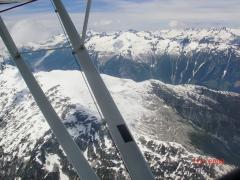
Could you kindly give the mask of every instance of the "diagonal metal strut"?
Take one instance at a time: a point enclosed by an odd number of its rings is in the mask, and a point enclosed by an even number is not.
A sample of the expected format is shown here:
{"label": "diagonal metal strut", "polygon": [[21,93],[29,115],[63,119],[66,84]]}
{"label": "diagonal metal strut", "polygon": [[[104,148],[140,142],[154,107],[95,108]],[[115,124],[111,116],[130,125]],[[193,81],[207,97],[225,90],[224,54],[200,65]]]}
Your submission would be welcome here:
{"label": "diagonal metal strut", "polygon": [[84,24],[83,25],[82,36],[81,41],[83,46],[84,44],[84,40],[85,42],[87,28],[89,16],[90,11],[91,3],[92,0],[87,0],[87,4],[85,12]]}
{"label": "diagonal metal strut", "polygon": [[72,45],[78,61],[82,68],[93,93],[98,104],[105,119],[112,137],[128,170],[130,175],[133,180],[153,180],[154,178],[152,173],[142,154],[137,145],[124,121],[124,120],[100,75],[92,62],[88,52],[82,43],[84,41],[80,37],[70,17],[61,1],[62,0],[52,0],[55,6],[64,27]]}
{"label": "diagonal metal strut", "polygon": [[17,48],[0,15],[0,35],[14,61],[22,76],[37,104],[48,123],[56,137],[59,142],[63,148],[69,160],[76,170],[79,176],[83,180],[97,180],[99,179],[96,175],[93,170],[84,157],[81,151],[78,146],[71,137],[64,126],[59,117],[51,105],[41,88],[37,82],[34,76],[24,61]]}

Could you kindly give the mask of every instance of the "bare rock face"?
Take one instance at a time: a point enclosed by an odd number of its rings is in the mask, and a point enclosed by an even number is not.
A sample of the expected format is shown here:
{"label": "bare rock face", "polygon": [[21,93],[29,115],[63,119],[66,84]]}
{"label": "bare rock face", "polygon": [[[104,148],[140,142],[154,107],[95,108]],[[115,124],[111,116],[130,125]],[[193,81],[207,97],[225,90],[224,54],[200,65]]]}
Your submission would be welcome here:
{"label": "bare rock face", "polygon": [[[156,79],[168,84],[193,84],[205,86],[212,89],[230,91],[240,93],[240,38],[239,33],[231,29],[225,28],[213,29],[199,29],[169,30],[150,32],[152,31],[135,31],[131,30],[123,32],[106,33],[88,32],[88,36],[86,40],[86,46],[90,54],[93,61],[101,73],[104,73],[113,76],[124,78],[132,79],[136,81],[142,81],[150,79]],[[67,49],[53,51],[25,54],[26,61],[31,65],[33,70],[38,71],[49,71],[58,69],[67,70],[71,69],[75,70],[79,68],[76,63],[72,55],[71,50]],[[26,45],[22,47],[23,51],[35,50],[47,48],[62,47],[67,45],[63,35],[59,35],[47,41],[36,44]],[[6,52],[0,59],[10,62]]]}
{"label": "bare rock face", "polygon": [[[239,113],[237,109],[240,104],[240,94],[230,93],[211,90],[203,87],[191,85],[169,85],[156,80],[146,81],[138,83],[130,80],[115,78],[105,75],[103,77],[131,130],[139,146],[157,179],[167,178],[172,179],[214,179],[226,173],[235,167],[239,166],[239,135]],[[24,179],[77,179],[77,175],[40,112],[33,99],[14,67],[6,66],[0,76],[0,156],[0,179],[13,179],[18,177]],[[101,179],[131,179],[116,149],[106,126],[99,117],[92,105],[90,99],[84,98],[87,90],[84,86],[82,79],[75,79],[81,77],[79,71],[54,71],[50,72],[40,72],[35,74],[49,99],[59,115],[68,131],[82,150],[84,155]],[[225,164],[194,163],[192,159],[200,157],[204,159],[213,158],[224,159]]]}

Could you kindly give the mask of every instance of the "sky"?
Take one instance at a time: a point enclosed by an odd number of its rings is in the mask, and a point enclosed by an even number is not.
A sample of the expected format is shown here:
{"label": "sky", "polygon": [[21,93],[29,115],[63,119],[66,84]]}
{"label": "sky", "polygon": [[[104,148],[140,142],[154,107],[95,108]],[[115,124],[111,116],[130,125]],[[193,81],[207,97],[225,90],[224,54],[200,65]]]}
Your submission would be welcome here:
{"label": "sky", "polygon": [[[240,28],[240,0],[92,0],[92,5],[88,28],[97,31],[115,31],[132,29],[139,30],[156,30],[174,28],[194,28],[219,27]],[[40,0],[30,4],[1,14],[16,42],[21,43],[28,41],[35,41],[44,40],[55,34],[61,33],[62,31],[52,6],[49,0]],[[81,31],[84,14],[84,10],[86,5],[86,0],[63,0],[79,32]],[[6,5],[1,5],[0,9],[4,9]]]}

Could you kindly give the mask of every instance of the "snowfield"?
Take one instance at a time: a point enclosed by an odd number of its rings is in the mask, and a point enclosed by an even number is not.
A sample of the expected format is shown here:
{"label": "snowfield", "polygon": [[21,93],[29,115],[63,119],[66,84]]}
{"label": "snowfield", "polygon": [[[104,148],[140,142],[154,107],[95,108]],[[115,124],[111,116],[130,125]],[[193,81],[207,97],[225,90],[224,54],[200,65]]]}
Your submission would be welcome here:
{"label": "snowfield", "polygon": [[[239,131],[233,128],[229,135],[221,134],[221,124],[227,120],[232,122],[233,126],[237,121],[236,117],[238,112],[233,111],[240,103],[240,95],[235,93],[213,91],[199,86],[189,85],[169,85],[156,80],[137,82],[131,80],[102,75],[103,78],[123,116],[130,128],[135,138],[151,167],[156,178],[185,179],[193,178],[206,179],[213,179],[222,175],[238,165],[230,158],[229,154],[221,154],[226,160],[226,164],[221,165],[193,164],[191,159],[201,157],[205,158],[218,157],[210,155],[209,150],[202,148],[202,142],[193,145],[193,138],[188,134],[203,135],[218,144],[214,145],[232,150],[238,147]],[[16,68],[8,65],[0,73],[0,106],[1,110],[0,115],[0,179],[8,177],[32,178],[37,175],[41,178],[72,179],[77,176],[67,159],[62,149],[58,144],[48,125],[41,114]],[[87,89],[80,71],[69,71],[55,70],[48,72],[39,72],[34,74],[52,104],[63,121],[67,129],[82,150],[84,154],[101,179],[129,179],[127,172],[114,146],[110,136],[96,109]],[[235,112],[231,115],[217,110],[223,107],[222,97],[232,104],[228,112]],[[219,123],[218,127],[220,131],[216,130],[206,130],[205,123]],[[219,121],[214,119],[211,122],[204,118],[202,112],[206,114],[220,117]],[[187,105],[198,108],[200,115],[191,110],[191,115],[187,113],[190,109]],[[179,100],[183,100],[180,107],[176,104]],[[233,150],[233,155],[237,154]]]}

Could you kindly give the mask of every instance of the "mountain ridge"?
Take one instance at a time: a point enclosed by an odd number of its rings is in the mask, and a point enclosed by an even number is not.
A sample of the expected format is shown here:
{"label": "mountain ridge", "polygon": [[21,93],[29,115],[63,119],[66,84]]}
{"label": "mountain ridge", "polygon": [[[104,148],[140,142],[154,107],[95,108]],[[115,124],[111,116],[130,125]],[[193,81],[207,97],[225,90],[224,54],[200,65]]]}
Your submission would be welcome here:
{"label": "mountain ridge", "polygon": [[[220,176],[237,166],[229,157],[233,154],[225,153],[218,149],[219,154],[210,154],[217,149],[204,149],[204,141],[193,144],[188,142],[192,139],[188,134],[205,135],[210,139],[215,140],[212,136],[205,132],[204,128],[195,123],[191,117],[184,111],[180,112],[172,102],[170,97],[184,97],[186,102],[195,101],[191,106],[198,107],[201,99],[212,100],[206,102],[214,102],[219,103],[218,108],[224,104],[214,96],[226,96],[231,102],[231,98],[240,99],[239,93],[220,92],[208,90],[214,94],[209,96],[207,88],[191,85],[168,85],[156,80],[145,81],[141,82],[102,75],[104,80],[143,153],[150,164],[156,179],[167,178],[173,179],[184,178],[212,179]],[[41,178],[74,179],[76,174],[67,160],[65,155],[38,109],[22,80],[16,68],[7,65],[0,75],[0,93],[1,99],[0,126],[1,130],[0,147],[0,164],[1,178],[10,177],[32,178],[36,175]],[[111,141],[108,131],[101,121],[88,92],[81,75],[80,71],[69,71],[56,70],[49,72],[39,72],[34,74],[71,135],[77,143],[90,163],[102,179],[130,179]],[[226,164],[220,165],[197,164],[193,162],[193,158],[224,158]],[[231,133],[227,136],[220,131],[217,135],[227,142],[236,141],[230,148],[235,149],[240,133],[233,130],[234,138]],[[207,108],[200,106],[202,110],[208,109],[207,113],[218,113],[211,103],[205,103]],[[224,112],[218,116],[224,120],[230,117]],[[195,114],[197,120],[204,122],[200,115]],[[225,148],[224,142],[220,141],[218,147]],[[198,99],[193,99],[197,94],[202,97]],[[238,100],[233,106],[238,108]],[[168,97],[163,92],[168,92]],[[126,103],[132,105],[126,107]],[[219,121],[215,117],[214,122]],[[165,98],[169,99],[167,103]]]}
{"label": "mountain ridge", "polygon": [[[211,29],[192,29],[178,30],[174,29],[170,30],[152,31],[138,31],[132,30],[121,32],[101,33],[90,31],[87,33],[86,46],[89,51],[92,60],[100,72],[106,74],[117,77],[132,79],[136,81],[143,81],[149,79],[156,79],[171,84],[194,84],[208,87],[212,89],[230,91],[240,93],[240,34],[240,30],[225,28],[213,28]],[[51,51],[44,52],[26,53],[26,51],[37,51],[41,49],[56,48],[69,46],[69,45],[63,34],[53,37],[47,41],[38,43],[27,43],[21,47],[21,51],[25,52],[24,57],[34,71],[48,71],[56,69],[69,70],[75,70],[79,68],[72,56],[71,49],[58,49]],[[5,61],[10,62],[7,52],[3,52],[2,57]]]}

